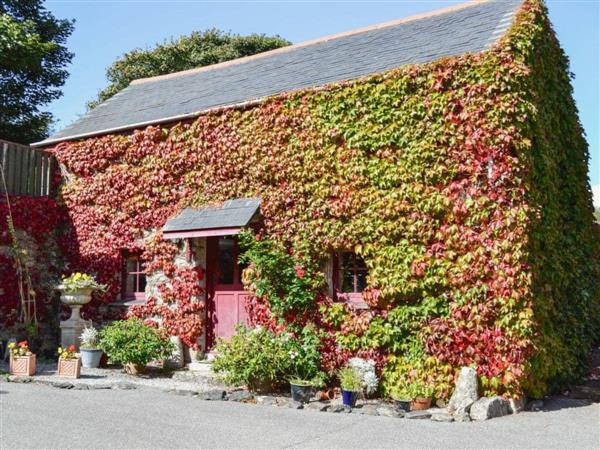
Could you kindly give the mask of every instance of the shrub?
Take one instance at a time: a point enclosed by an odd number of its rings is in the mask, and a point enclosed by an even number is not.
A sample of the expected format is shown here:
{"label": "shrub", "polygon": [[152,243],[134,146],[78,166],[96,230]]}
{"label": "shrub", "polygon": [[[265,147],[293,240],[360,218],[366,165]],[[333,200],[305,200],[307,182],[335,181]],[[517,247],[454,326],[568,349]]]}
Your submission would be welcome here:
{"label": "shrub", "polygon": [[220,340],[216,347],[217,356],[213,364],[213,369],[216,373],[220,373],[225,382],[234,385],[246,385],[254,391],[284,381],[291,370],[291,356],[288,343],[289,335],[279,335],[261,327],[250,329],[240,325],[236,333],[228,340]]}
{"label": "shrub", "polygon": [[173,344],[169,340],[168,336],[161,330],[146,325],[140,320],[136,318],[131,318],[123,321],[116,321],[101,331],[99,347],[108,354],[109,362],[123,364],[132,363],[138,365],[145,365],[154,360],[162,360],[170,356],[175,349]]}
{"label": "shrub", "polygon": [[313,326],[307,326],[303,328],[296,338],[288,332],[277,333],[261,327],[250,329],[240,325],[237,329],[237,333],[228,340],[219,342],[216,348],[218,355],[215,360],[213,366],[214,371],[222,374],[222,378],[228,383],[235,385],[247,384],[251,390],[263,390],[278,384],[282,384],[289,381],[299,384],[319,385],[323,383],[325,376],[320,367],[320,354],[318,350],[320,338]]}

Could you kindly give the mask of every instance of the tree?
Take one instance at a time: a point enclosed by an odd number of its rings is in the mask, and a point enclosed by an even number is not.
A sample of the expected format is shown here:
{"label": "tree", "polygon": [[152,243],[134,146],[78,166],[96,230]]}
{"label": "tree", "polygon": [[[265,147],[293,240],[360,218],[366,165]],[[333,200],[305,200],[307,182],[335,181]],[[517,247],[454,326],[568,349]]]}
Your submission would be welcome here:
{"label": "tree", "polygon": [[42,139],[47,136],[53,119],[49,112],[41,111],[41,107],[63,95],[60,89],[69,74],[64,68],[71,62],[73,54],[68,51],[64,44],[73,30],[73,22],[56,18],[42,6],[42,0],[0,0],[0,138],[22,143],[28,143]]}
{"label": "tree", "polygon": [[97,100],[88,102],[88,108],[93,108],[128,86],[133,80],[176,72],[200,67],[255,54],[289,45],[290,42],[278,36],[271,37],[260,34],[253,34],[246,36],[228,33],[215,29],[211,29],[203,32],[193,32],[190,36],[185,36],[157,45],[153,48],[144,50],[135,49],[125,54],[108,67],[106,75],[110,83],[107,87],[99,92]]}

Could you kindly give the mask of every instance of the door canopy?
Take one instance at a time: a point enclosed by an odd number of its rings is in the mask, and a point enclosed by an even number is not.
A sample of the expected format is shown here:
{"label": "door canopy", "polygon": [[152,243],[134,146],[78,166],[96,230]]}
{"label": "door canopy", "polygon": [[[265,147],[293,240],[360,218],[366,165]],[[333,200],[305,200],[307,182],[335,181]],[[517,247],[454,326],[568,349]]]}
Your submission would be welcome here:
{"label": "door canopy", "polygon": [[164,239],[172,239],[202,237],[235,235],[242,229],[259,218],[260,198],[240,198],[226,201],[221,207],[199,209],[187,208],[176,216],[168,220],[162,230]]}

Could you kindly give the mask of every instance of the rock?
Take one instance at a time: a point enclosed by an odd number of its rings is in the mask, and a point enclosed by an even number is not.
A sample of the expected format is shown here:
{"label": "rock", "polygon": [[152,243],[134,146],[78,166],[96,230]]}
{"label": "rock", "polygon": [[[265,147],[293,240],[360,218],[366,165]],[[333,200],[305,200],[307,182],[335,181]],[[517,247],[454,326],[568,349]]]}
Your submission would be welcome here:
{"label": "rock", "polygon": [[292,401],[289,402],[289,408],[296,409],[303,409],[304,407],[303,403],[292,400]]}
{"label": "rock", "polygon": [[471,422],[471,418],[469,414],[465,412],[466,413],[460,413],[453,416],[455,422]]}
{"label": "rock", "polygon": [[49,384],[53,387],[54,387],[62,389],[72,389],[74,386],[74,384],[70,382],[66,381],[51,381]]}
{"label": "rock", "polygon": [[443,399],[436,399],[435,405],[439,408],[445,408],[448,406],[448,402]]}
{"label": "rock", "polygon": [[428,419],[432,417],[432,414],[428,411],[411,411],[404,414],[404,418],[407,419]]}
{"label": "rock", "polygon": [[285,397],[278,397],[277,399],[276,397],[276,402],[277,406],[284,407],[289,407],[290,402],[293,401],[289,398]]}
{"label": "rock", "polygon": [[472,405],[469,412],[471,419],[480,421],[503,416],[509,414],[508,402],[497,396],[496,397],[488,398],[485,397],[480,399]]}
{"label": "rock", "polygon": [[198,392],[194,390],[187,389],[171,388],[172,389],[167,389],[164,391],[173,394],[184,396],[194,396],[198,394]]}
{"label": "rock", "polygon": [[256,396],[255,399],[258,404],[275,406],[276,404],[277,406],[277,398],[272,396]]}
{"label": "rock", "polygon": [[228,393],[227,397],[229,401],[238,402],[249,402],[254,400],[254,395],[250,392],[246,390],[237,390],[239,391],[235,391]]}
{"label": "rock", "polygon": [[332,404],[328,410],[328,411],[334,413],[340,413],[344,412],[345,413],[351,412],[351,408],[344,406],[346,405],[340,404],[334,404],[333,406]]}
{"label": "rock", "polygon": [[454,416],[448,413],[442,412],[438,412],[440,413],[435,413],[431,415],[431,419],[432,421],[441,422],[453,422],[454,420]]}
{"label": "rock", "polygon": [[478,382],[476,370],[470,367],[464,367],[462,368],[453,393],[448,404],[448,412],[452,414],[468,412],[472,404],[478,400]]}
{"label": "rock", "polygon": [[508,400],[509,413],[513,414],[517,414],[524,410],[525,404],[523,398],[512,398]]}
{"label": "rock", "polygon": [[526,407],[527,412],[528,411],[539,411],[543,409],[544,405],[544,401],[539,399],[537,400],[533,400],[528,403]]}
{"label": "rock", "polygon": [[405,417],[405,413],[401,411],[397,410],[392,407],[388,406],[380,406],[376,408],[377,415],[382,416],[396,418],[400,418]]}
{"label": "rock", "polygon": [[113,384],[113,387],[118,389],[129,390],[136,389],[136,388],[135,384],[127,382],[118,382]]}
{"label": "rock", "polygon": [[[379,415],[377,411],[377,407],[374,405],[364,405],[362,406],[354,409],[353,412],[359,414],[364,415],[375,416]],[[402,414],[403,416],[403,412],[399,412]]]}
{"label": "rock", "polygon": [[328,402],[314,401],[316,402],[310,402],[304,406],[305,409],[310,410],[323,412],[328,410],[330,406],[330,403]]}
{"label": "rock", "polygon": [[211,389],[211,390],[204,392],[202,392],[198,394],[198,398],[201,400],[212,400],[214,401],[223,400],[225,397],[226,392],[224,390],[220,389]]}

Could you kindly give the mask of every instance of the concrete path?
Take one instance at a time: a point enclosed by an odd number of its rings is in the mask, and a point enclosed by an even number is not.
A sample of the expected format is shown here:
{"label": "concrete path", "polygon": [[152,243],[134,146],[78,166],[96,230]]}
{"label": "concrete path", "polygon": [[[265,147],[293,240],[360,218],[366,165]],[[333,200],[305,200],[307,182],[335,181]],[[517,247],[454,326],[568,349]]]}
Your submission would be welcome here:
{"label": "concrete path", "polygon": [[0,387],[0,449],[28,448],[254,448],[294,449],[299,448],[445,448],[525,448],[600,449],[600,404],[583,406],[582,402],[563,400],[550,403],[548,412],[525,413],[477,423],[449,423],[314,412],[229,402],[212,402],[150,390],[64,390],[41,385],[1,382]]}

